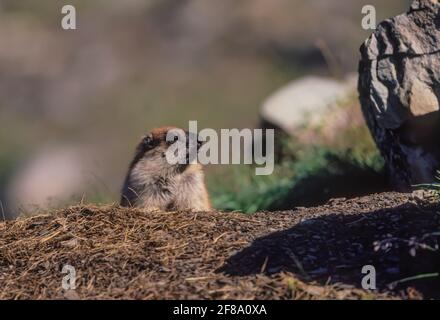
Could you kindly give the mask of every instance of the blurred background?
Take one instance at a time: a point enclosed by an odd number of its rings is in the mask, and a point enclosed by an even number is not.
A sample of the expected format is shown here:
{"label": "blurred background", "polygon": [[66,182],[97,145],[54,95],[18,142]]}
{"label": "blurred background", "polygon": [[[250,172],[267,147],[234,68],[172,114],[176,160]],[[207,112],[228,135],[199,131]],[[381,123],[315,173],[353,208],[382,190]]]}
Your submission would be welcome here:
{"label": "blurred background", "polygon": [[[166,125],[186,127],[189,120],[199,120],[199,128],[258,128],[262,122],[261,108],[265,100],[280,87],[309,75],[341,79],[357,70],[358,48],[372,32],[361,29],[362,7],[370,3],[377,8],[377,22],[408,10],[408,1],[398,0],[377,1],[345,0],[227,0],[217,1],[195,0],[70,0],[0,0],[0,196],[2,211],[7,217],[31,213],[39,208],[54,207],[82,202],[112,203],[119,200],[120,187],[139,138],[151,128]],[[220,209],[249,212],[320,203],[331,196],[347,193],[347,189],[339,191],[340,176],[356,177],[356,183],[369,186],[369,192],[386,188],[380,158],[370,138],[358,109],[356,92],[339,105],[338,112],[344,115],[342,124],[332,125],[333,133],[304,126],[297,135],[285,134],[274,175],[267,177],[254,177],[254,171],[242,166],[208,167],[208,184],[215,206]],[[61,27],[61,7],[66,4],[76,5],[78,30],[65,31]]]}

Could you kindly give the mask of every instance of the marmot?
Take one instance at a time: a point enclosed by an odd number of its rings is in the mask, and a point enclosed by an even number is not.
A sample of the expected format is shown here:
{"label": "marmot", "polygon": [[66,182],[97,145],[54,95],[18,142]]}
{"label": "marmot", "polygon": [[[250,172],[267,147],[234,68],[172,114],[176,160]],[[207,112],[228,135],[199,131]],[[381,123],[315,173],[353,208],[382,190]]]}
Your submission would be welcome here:
{"label": "marmot", "polygon": [[[211,209],[209,197],[204,180],[204,173],[201,165],[197,163],[189,163],[189,135],[187,131],[173,127],[162,127],[152,130],[149,135],[144,136],[142,140],[137,147],[134,159],[131,163],[122,191],[121,206],[130,207],[135,207],[151,211],[207,211]],[[185,164],[170,164],[166,157],[166,152],[170,146],[179,141],[176,137],[171,141],[167,141],[167,133],[171,130],[179,130],[186,135],[186,156]],[[197,144],[196,151],[201,146],[201,142],[196,139]]]}

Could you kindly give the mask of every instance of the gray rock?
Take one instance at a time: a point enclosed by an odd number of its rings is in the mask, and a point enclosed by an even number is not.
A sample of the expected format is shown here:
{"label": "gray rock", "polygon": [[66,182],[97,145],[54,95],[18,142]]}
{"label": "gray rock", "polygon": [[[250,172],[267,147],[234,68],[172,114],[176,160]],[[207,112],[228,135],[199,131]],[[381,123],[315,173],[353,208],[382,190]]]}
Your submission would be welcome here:
{"label": "gray rock", "polygon": [[408,12],[382,22],[366,42],[362,45],[358,88],[363,112],[373,136],[385,159],[393,185],[397,190],[408,191],[416,184],[428,183],[434,180],[436,170],[440,168],[440,144],[438,140],[440,129],[439,101],[440,92],[440,4],[437,0],[415,0],[412,4]]}
{"label": "gray rock", "polygon": [[297,129],[305,125],[319,124],[324,120],[330,108],[340,101],[348,98],[355,90],[356,84],[349,78],[345,81],[339,81],[329,78],[309,76],[291,82],[274,93],[264,102],[261,111],[261,116],[266,127],[273,127],[278,128],[292,136],[295,136]]}

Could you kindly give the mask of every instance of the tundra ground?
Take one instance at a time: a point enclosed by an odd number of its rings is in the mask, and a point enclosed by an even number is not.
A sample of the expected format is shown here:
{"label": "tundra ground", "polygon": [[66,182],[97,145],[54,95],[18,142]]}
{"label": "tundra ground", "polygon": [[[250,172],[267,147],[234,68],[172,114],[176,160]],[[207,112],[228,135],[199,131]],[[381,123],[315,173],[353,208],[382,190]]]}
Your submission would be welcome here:
{"label": "tundra ground", "polygon": [[[439,298],[440,294],[440,259],[438,248],[440,225],[440,208],[433,201],[413,194],[384,193],[350,200],[337,199],[317,208],[301,208],[280,212],[262,212],[251,215],[215,212],[201,213],[151,213],[116,207],[77,206],[47,214],[0,223],[0,299],[261,299],[360,299]],[[363,265],[373,265],[377,272],[377,291],[367,291],[361,287]],[[65,291],[62,287],[64,265],[72,265],[77,271],[76,290]],[[415,280],[406,279],[416,276]]]}

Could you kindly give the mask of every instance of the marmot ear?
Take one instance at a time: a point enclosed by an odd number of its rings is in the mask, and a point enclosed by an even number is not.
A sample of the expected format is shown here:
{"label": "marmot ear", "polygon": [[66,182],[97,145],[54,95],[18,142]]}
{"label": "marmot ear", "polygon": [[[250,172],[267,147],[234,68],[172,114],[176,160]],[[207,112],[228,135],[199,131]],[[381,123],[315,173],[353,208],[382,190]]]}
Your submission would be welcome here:
{"label": "marmot ear", "polygon": [[145,147],[151,147],[153,143],[153,138],[152,134],[149,134],[144,136],[142,142]]}

